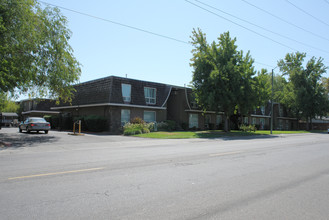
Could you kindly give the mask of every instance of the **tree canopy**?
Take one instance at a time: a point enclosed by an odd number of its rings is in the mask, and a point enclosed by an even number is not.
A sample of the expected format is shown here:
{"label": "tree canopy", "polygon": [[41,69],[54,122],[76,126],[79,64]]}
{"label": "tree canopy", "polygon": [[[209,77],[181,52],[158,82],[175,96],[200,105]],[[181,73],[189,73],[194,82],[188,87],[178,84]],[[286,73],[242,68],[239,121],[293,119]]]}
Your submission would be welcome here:
{"label": "tree canopy", "polygon": [[17,91],[20,93],[30,92],[32,96],[38,96],[42,97],[46,96],[51,97],[61,98],[66,101],[71,99],[72,92],[72,84],[78,81],[81,72],[79,63],[73,55],[73,50],[68,42],[71,36],[71,32],[67,27],[67,20],[60,12],[58,8],[41,8],[37,1],[33,0],[2,0],[0,3],[0,93],[13,92]]}
{"label": "tree canopy", "polygon": [[282,100],[285,105],[294,111],[296,116],[299,118],[303,117],[307,122],[316,116],[324,116],[327,114],[329,105],[328,98],[328,94],[326,89],[324,85],[321,81],[322,80],[322,76],[326,71],[327,67],[323,63],[323,58],[317,58],[313,57],[304,65],[305,53],[295,52],[297,53],[293,53],[287,54],[285,58],[280,60],[278,63],[278,65],[283,73],[288,75],[289,79],[288,85],[285,88],[285,95]]}
{"label": "tree canopy", "polygon": [[227,124],[229,116],[238,112],[243,113],[247,113],[256,103],[255,83],[253,76],[255,73],[253,65],[253,60],[248,52],[245,56],[242,51],[237,51],[236,39],[231,39],[229,32],[225,32],[218,37],[218,42],[213,41],[210,45],[206,40],[206,36],[200,29],[196,30],[194,29],[191,37],[194,48],[192,51],[191,65],[193,69],[192,85],[196,96],[196,100],[198,104],[205,111],[209,110],[224,111],[225,115],[225,131],[229,129]]}

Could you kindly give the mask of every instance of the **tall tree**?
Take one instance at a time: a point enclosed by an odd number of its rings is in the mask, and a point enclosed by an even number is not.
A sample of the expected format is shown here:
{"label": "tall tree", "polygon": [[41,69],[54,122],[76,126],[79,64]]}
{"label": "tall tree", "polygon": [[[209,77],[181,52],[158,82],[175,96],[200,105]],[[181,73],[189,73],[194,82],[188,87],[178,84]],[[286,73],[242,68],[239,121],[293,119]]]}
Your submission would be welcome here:
{"label": "tall tree", "polygon": [[323,63],[323,59],[321,58],[317,59],[313,57],[303,66],[306,55],[305,53],[296,52],[296,53],[287,54],[284,60],[283,59],[278,62],[278,65],[283,72],[289,76],[289,84],[287,88],[289,92],[289,98],[286,104],[291,107],[296,111],[296,115],[301,114],[300,116],[304,118],[307,122],[307,129],[309,129],[308,125],[312,118],[316,116],[323,116],[327,114],[328,108],[328,97],[326,93],[326,89],[321,82],[321,77],[326,71],[327,67]]}
{"label": "tall tree", "polygon": [[45,96],[61,98],[66,101],[69,100],[72,94],[72,84],[78,80],[81,72],[80,65],[73,55],[73,51],[68,42],[72,33],[67,27],[67,19],[60,13],[59,9],[47,7],[42,9],[36,0],[2,0],[0,3],[0,92],[11,92],[18,91],[21,93],[32,92],[32,96]]}
{"label": "tall tree", "polygon": [[196,95],[196,99],[199,105],[205,111],[210,109],[217,112],[224,111],[225,115],[225,125],[224,130],[227,131],[229,130],[228,122],[229,116],[238,112],[243,113],[248,111],[255,103],[255,96],[254,89],[255,83],[252,78],[255,73],[253,66],[253,61],[248,51],[245,57],[242,51],[237,51],[237,46],[235,45],[236,39],[231,39],[228,31],[220,35],[217,44],[214,40],[210,45],[206,40],[206,36],[200,29],[196,30],[194,29],[191,37],[194,48],[192,51],[191,65],[193,68],[193,72],[192,85]]}

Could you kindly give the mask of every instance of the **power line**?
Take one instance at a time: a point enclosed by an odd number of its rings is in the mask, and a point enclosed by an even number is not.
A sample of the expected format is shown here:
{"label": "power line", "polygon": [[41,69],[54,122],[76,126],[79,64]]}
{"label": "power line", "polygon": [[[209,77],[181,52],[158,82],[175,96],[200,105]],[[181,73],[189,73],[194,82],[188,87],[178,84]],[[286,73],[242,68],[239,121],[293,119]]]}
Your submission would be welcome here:
{"label": "power line", "polygon": [[128,25],[111,20],[103,18],[89,14],[71,9],[56,5],[45,2],[38,0],[40,3],[54,7],[55,7],[78,14],[93,18],[99,20],[103,21],[117,25],[131,29],[146,33],[152,35],[167,39],[181,43],[190,45],[190,43],[186,41],[185,41],[175,38],[160,34],[150,31],[140,28],[129,25]]}
{"label": "power line", "polygon": [[218,14],[207,9],[188,0],[184,0],[187,2],[203,10],[227,21],[236,25],[253,33],[269,40],[284,47],[288,48],[295,51],[299,51],[298,50],[282,43],[271,38],[265,35],[259,33],[255,31],[237,23]]}
{"label": "power line", "polygon": [[287,2],[302,12],[306,14],[319,22],[329,27],[329,24],[323,21],[309,13],[301,8],[294,4],[288,0],[285,1]]}
{"label": "power line", "polygon": [[[280,45],[284,47],[288,48],[297,52],[298,50],[282,43],[264,35],[257,32],[244,26],[237,23],[220,15],[205,8],[196,4],[191,2],[192,1],[186,0],[185,1],[203,10],[216,16],[232,23],[249,31],[255,34],[267,39]],[[265,65],[266,66],[273,67],[273,66],[265,64]],[[258,64],[264,65],[264,64],[260,63]],[[259,62],[254,62],[257,63]],[[198,0],[194,0],[196,1]],[[243,1],[245,0],[241,0]],[[309,57],[308,55],[307,57]]]}
{"label": "power line", "polygon": [[259,7],[245,0],[240,0],[251,6],[272,16],[273,17],[274,17],[279,20],[299,29],[312,35],[327,41],[329,41],[329,39],[322,36],[314,33],[301,27],[294,24],[293,23],[286,20],[274,14]]}
{"label": "power line", "polygon": [[[68,11],[85,16],[93,18],[99,20],[111,23],[117,25],[121,26],[135,30],[142,32],[160,37],[178,42],[180,43],[187,44],[191,45],[191,43],[164,35],[149,31],[139,28],[121,23],[107,19],[96,16],[82,12],[67,8],[49,3],[44,2],[39,0],[40,3],[54,7],[55,7]],[[272,65],[270,65],[255,61],[253,62],[264,66],[272,67]]]}
{"label": "power line", "polygon": [[320,51],[324,52],[329,54],[329,51],[324,50],[305,43],[301,42],[289,37],[283,35],[279,33],[277,33],[271,30],[261,26],[248,21],[244,19],[242,19],[236,16],[219,9],[208,4],[202,2],[198,0],[194,0],[197,2],[208,7],[218,11],[235,18],[239,20],[247,23],[254,26],[259,28],[276,35],[281,37],[295,42],[300,44],[317,50]]}

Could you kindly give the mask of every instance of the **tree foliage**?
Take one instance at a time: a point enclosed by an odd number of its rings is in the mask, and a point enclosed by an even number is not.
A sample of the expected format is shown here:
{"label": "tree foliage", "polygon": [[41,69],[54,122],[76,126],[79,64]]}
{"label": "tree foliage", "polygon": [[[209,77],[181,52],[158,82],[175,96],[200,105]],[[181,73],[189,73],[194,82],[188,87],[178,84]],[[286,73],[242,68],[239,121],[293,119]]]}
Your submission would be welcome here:
{"label": "tree foliage", "polygon": [[313,56],[303,67],[306,54],[304,53],[297,52],[295,53],[291,53],[286,55],[285,59],[280,60],[278,63],[279,69],[289,76],[289,81],[285,89],[285,95],[282,101],[283,103],[294,111],[297,117],[302,117],[308,121],[316,116],[323,116],[327,114],[328,110],[328,94],[324,85],[321,81],[323,75],[326,71],[327,67],[323,63],[323,59],[321,58],[317,59]]}
{"label": "tree foliage", "polygon": [[81,72],[80,65],[73,55],[73,51],[68,42],[72,33],[67,27],[67,20],[60,12],[58,8],[53,8],[47,7],[43,9],[35,0],[1,0],[0,6],[0,92],[11,92],[18,91],[22,93],[30,92],[32,96],[46,96],[60,98],[64,100],[69,100],[72,94],[72,84],[78,80]]}
{"label": "tree foliage", "polygon": [[225,126],[225,130],[228,130],[227,120],[229,116],[238,112],[245,113],[249,111],[256,103],[256,97],[255,89],[256,83],[253,78],[255,72],[253,66],[253,60],[248,52],[245,56],[242,51],[237,51],[236,39],[231,39],[228,31],[220,35],[217,42],[213,41],[210,45],[206,40],[206,36],[200,29],[196,30],[194,29],[191,37],[194,48],[192,52],[191,66],[193,67],[193,72],[192,85],[196,95],[196,100],[203,110],[213,110],[217,112],[222,111],[226,114]]}
{"label": "tree foliage", "polygon": [[14,102],[15,101],[10,100],[10,99],[7,94],[1,93],[0,94],[0,112],[13,112],[17,113],[19,109],[19,105]]}

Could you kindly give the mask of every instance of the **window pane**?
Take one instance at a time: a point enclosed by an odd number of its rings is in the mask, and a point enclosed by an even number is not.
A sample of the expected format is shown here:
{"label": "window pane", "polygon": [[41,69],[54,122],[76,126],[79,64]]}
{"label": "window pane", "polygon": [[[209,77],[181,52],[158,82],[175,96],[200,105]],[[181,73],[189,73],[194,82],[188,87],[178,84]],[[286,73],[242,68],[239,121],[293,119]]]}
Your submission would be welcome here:
{"label": "window pane", "polygon": [[216,124],[218,125],[222,123],[222,116],[221,115],[217,115],[216,118]]}
{"label": "window pane", "polygon": [[130,102],[131,100],[131,85],[127,84],[122,84],[122,91],[123,101],[126,102]]}
{"label": "window pane", "polygon": [[144,121],[147,122],[155,122],[156,120],[156,116],[154,111],[144,111]]}
{"label": "window pane", "polygon": [[121,124],[123,125],[128,122],[130,122],[130,110],[124,109],[122,109],[121,112]]}
{"label": "window pane", "polygon": [[144,87],[144,92],[145,100],[147,104],[156,104],[156,89],[154,88]]}
{"label": "window pane", "polygon": [[198,128],[198,114],[190,114],[189,117],[189,128],[193,128],[194,127]]}

